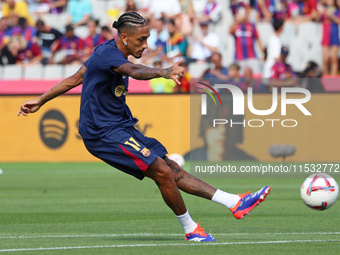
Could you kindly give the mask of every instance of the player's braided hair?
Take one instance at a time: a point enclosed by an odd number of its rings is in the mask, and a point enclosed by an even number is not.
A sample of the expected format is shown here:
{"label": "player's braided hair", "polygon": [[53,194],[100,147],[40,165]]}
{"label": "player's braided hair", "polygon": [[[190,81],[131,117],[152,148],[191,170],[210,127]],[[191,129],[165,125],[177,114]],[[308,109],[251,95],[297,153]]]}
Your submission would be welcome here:
{"label": "player's braided hair", "polygon": [[118,20],[113,23],[112,27],[117,29],[119,33],[120,33],[123,28],[130,28],[134,27],[145,26],[147,25],[147,21],[139,14],[136,12],[129,12],[121,15]]}

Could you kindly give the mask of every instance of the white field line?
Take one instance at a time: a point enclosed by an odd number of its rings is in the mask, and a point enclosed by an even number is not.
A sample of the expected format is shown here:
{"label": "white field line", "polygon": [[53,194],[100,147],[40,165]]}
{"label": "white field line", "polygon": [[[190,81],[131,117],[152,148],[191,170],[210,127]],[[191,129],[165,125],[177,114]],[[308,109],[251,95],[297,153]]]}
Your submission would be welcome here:
{"label": "white field line", "polygon": [[205,242],[197,243],[190,242],[182,243],[156,244],[141,244],[119,245],[112,245],[90,246],[82,246],[60,247],[50,247],[42,248],[44,247],[36,248],[31,248],[9,249],[1,249],[0,252],[10,252],[27,251],[31,251],[54,250],[58,250],[81,249],[86,249],[109,248],[116,248],[139,247],[146,247],[169,246],[186,246],[201,245],[199,246],[205,245],[209,246],[218,245],[241,245],[264,244],[276,244],[297,243],[320,242],[340,242],[340,240],[282,240],[280,241],[270,241],[248,242],[229,242],[215,243],[216,242],[203,243]]}
{"label": "white field line", "polygon": [[[27,239],[48,238],[70,238],[103,237],[123,237],[146,236],[184,236],[184,234],[164,233],[134,233],[130,234],[100,234],[78,235],[54,235],[32,236],[0,236],[0,239]],[[253,235],[340,235],[340,232],[291,232],[293,233],[288,232],[286,233],[211,233],[212,235],[221,236],[232,236]]]}

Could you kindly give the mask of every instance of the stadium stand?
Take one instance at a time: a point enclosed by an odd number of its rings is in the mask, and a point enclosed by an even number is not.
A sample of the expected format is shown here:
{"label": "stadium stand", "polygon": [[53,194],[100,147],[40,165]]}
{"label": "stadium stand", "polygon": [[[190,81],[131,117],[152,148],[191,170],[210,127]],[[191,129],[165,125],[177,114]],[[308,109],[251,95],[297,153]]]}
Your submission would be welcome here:
{"label": "stadium stand", "polygon": [[[319,18],[312,22],[295,22],[295,18],[292,13],[290,18],[285,20],[283,32],[280,36],[283,45],[288,47],[290,51],[287,61],[292,67],[295,72],[300,73],[305,69],[308,61],[313,61],[321,68],[323,68],[322,48],[321,41],[323,33],[323,26],[322,11],[327,5],[319,3]],[[255,22],[257,32],[262,43],[265,48],[269,38],[273,32],[271,22],[266,22],[258,18],[258,11],[255,6],[252,6],[253,1],[237,1],[238,3],[242,2],[241,7],[231,7],[231,1],[216,0],[212,2],[221,9],[223,14],[220,19],[214,20],[209,24],[209,29],[219,35],[220,39],[218,50],[222,55],[222,63],[226,68],[235,62],[235,40],[228,32],[231,25],[237,18],[238,12],[243,13],[248,13],[251,22]],[[7,66],[1,67],[0,74],[0,79],[12,80],[25,79],[57,79],[65,77],[71,74],[77,68],[72,66],[56,66],[65,55],[63,51],[58,51],[53,60],[45,61],[46,67],[40,66],[33,66],[22,68],[18,66]],[[110,33],[102,42],[117,35],[111,29],[112,21],[116,20],[120,14],[126,10],[126,0],[91,0],[92,4],[92,18],[99,21],[98,33],[101,37],[100,30],[105,25]],[[62,13],[47,13],[41,14],[31,13],[32,17],[35,21],[40,18],[49,26],[58,29],[61,33],[65,33],[65,27],[71,19],[66,7]],[[191,18],[193,24],[198,24],[210,8],[207,0],[191,0],[195,16]],[[5,23],[2,18],[0,25],[0,49],[5,48],[11,40],[12,32]],[[205,63],[189,63],[188,69],[191,77],[199,78],[209,65],[209,57]],[[89,33],[87,26],[77,26],[74,30],[75,35],[79,37],[83,40],[88,37]],[[136,6],[142,14],[149,18],[149,14],[144,2],[140,0],[135,0]],[[186,37],[189,45],[199,34],[195,25],[192,34]],[[257,58],[260,59],[263,55],[257,44],[255,46]],[[142,61],[140,63],[152,65],[153,61]],[[255,73],[255,77],[260,77],[262,73]],[[181,21],[176,17],[171,17],[176,19],[176,24]],[[163,66],[170,64],[164,61]],[[26,36],[25,31],[23,31],[23,36]],[[32,38],[34,38],[34,32],[32,32]],[[155,60],[163,60],[161,57]],[[277,13],[273,13],[275,18]],[[163,42],[166,46],[168,42]],[[149,27],[152,28],[151,22]]]}
{"label": "stadium stand", "polygon": [[23,79],[27,79],[27,80],[31,79],[38,80],[42,79],[43,67],[40,65],[37,65],[33,66],[28,66],[24,68],[23,69]]}
{"label": "stadium stand", "polygon": [[15,65],[7,65],[2,68],[3,70],[3,79],[6,80],[20,80],[22,77],[22,70],[21,66]]}
{"label": "stadium stand", "polygon": [[63,66],[61,65],[46,65],[44,69],[42,79],[47,80],[54,80],[63,78]]}

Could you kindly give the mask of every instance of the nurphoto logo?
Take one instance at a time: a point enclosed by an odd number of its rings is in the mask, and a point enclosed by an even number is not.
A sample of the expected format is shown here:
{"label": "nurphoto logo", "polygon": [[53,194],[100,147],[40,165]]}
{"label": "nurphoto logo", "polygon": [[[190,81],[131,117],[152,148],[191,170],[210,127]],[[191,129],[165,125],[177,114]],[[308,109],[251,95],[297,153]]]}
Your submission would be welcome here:
{"label": "nurphoto logo", "polygon": [[[304,88],[291,87],[287,88],[281,88],[281,116],[287,116],[287,105],[291,104],[296,106],[304,115],[308,116],[312,115],[303,104],[309,102],[311,98],[311,92]],[[215,93],[222,107],[222,101],[219,95],[215,89],[220,90],[229,90],[231,93],[233,101],[233,115],[245,115],[245,103],[244,94],[241,89],[234,85],[226,84],[217,84],[213,87],[204,83],[198,82],[200,84],[205,86]],[[233,122],[233,120],[221,119],[213,119],[213,126],[230,124],[231,127],[237,124],[242,124],[245,128],[246,124],[251,127],[260,127],[264,126],[265,122],[270,122],[273,128],[275,122],[279,121],[283,127],[295,127],[299,123],[294,119],[267,119],[263,120],[259,119],[251,119],[247,121],[244,118],[242,122]],[[278,104],[278,93],[277,88],[272,88],[272,104],[270,108],[265,110],[259,110],[254,108],[253,101],[253,90],[250,86],[247,90],[248,97],[247,98],[247,104],[249,111],[255,115],[262,116],[270,115],[276,111]],[[206,94],[201,94],[201,115],[207,115],[207,94],[212,98],[216,107],[217,104],[215,99],[211,92],[204,88],[196,87],[208,93]],[[287,93],[303,94],[306,96],[302,98],[287,98]]]}

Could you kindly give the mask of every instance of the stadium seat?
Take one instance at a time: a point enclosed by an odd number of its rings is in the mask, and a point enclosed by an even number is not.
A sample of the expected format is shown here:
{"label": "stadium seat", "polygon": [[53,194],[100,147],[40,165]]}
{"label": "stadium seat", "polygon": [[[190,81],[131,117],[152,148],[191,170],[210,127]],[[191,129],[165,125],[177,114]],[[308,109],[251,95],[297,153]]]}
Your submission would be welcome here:
{"label": "stadium seat", "polygon": [[56,52],[56,53],[53,59],[54,63],[60,63],[65,56],[66,56],[66,50],[62,50],[64,49],[61,50]]}
{"label": "stadium seat", "polygon": [[306,40],[311,41],[315,40],[315,38],[317,38],[321,37],[320,29],[318,29],[318,25],[316,23],[312,22],[304,22],[306,23],[301,23],[298,28],[298,37],[308,39]]}
{"label": "stadium seat", "polygon": [[311,49],[309,53],[306,57],[307,61],[312,61],[316,62],[319,66],[320,67],[322,68],[323,64],[322,57],[322,47],[320,42],[318,41],[316,41],[311,44]]}
{"label": "stadium seat", "polygon": [[302,72],[305,68],[307,64],[308,60],[308,55],[310,55],[310,49],[307,48],[309,47],[301,47],[301,45],[306,45],[306,39],[297,37],[292,39],[289,45],[289,54],[287,58],[287,63],[289,63],[292,67],[294,71],[298,72]]}
{"label": "stadium seat", "polygon": [[60,31],[61,32],[65,32],[65,28],[70,22],[71,18],[70,14],[69,14],[65,12],[66,13],[63,13],[56,15],[58,19],[58,27]]}
{"label": "stadium seat", "polygon": [[220,46],[219,51],[223,55],[222,62],[223,66],[226,67],[227,67],[235,61],[235,41],[233,36],[229,35],[223,37],[223,40]]}
{"label": "stadium seat", "polygon": [[41,18],[46,24],[47,25],[52,27],[60,31],[60,32],[64,32],[65,28],[65,26],[69,23],[70,19],[70,15],[67,13],[63,13],[59,14],[45,14],[41,16]]}
{"label": "stadium seat", "polygon": [[268,40],[271,35],[273,34],[274,30],[271,24],[269,23],[260,23],[256,26],[259,37],[260,39],[263,44],[263,45],[267,45]]}
{"label": "stadium seat", "polygon": [[6,80],[18,80],[22,79],[22,70],[21,66],[17,65],[7,65],[0,69],[3,69],[3,79]]}
{"label": "stadium seat", "polygon": [[74,30],[75,35],[83,39],[85,39],[89,34],[89,32],[86,26],[79,26],[81,27],[76,27]]}
{"label": "stadium seat", "polygon": [[76,73],[80,67],[81,66],[75,65],[66,65],[65,68],[64,76],[63,77],[65,78],[70,76]]}
{"label": "stadium seat", "polygon": [[102,25],[106,24],[108,20],[107,12],[108,6],[107,1],[101,0],[92,0],[93,17],[99,20],[99,24]]}
{"label": "stadium seat", "polygon": [[191,73],[192,78],[197,78],[201,77],[201,76],[205,70],[209,67],[209,64],[207,63],[191,63],[188,68],[190,75]]}
{"label": "stadium seat", "polygon": [[196,14],[199,15],[203,12],[205,7],[206,1],[207,0],[192,0],[193,6],[193,8]]}
{"label": "stadium seat", "polygon": [[41,65],[36,65],[34,66],[28,66],[24,68],[23,69],[23,79],[40,79],[42,78],[43,68]]}
{"label": "stadium seat", "polygon": [[63,66],[61,65],[47,65],[44,69],[43,75],[43,79],[47,80],[62,79],[63,77]]}
{"label": "stadium seat", "polygon": [[289,45],[290,41],[296,36],[296,28],[295,24],[291,23],[285,23],[284,25],[284,29],[280,37],[282,41],[283,45]]}

